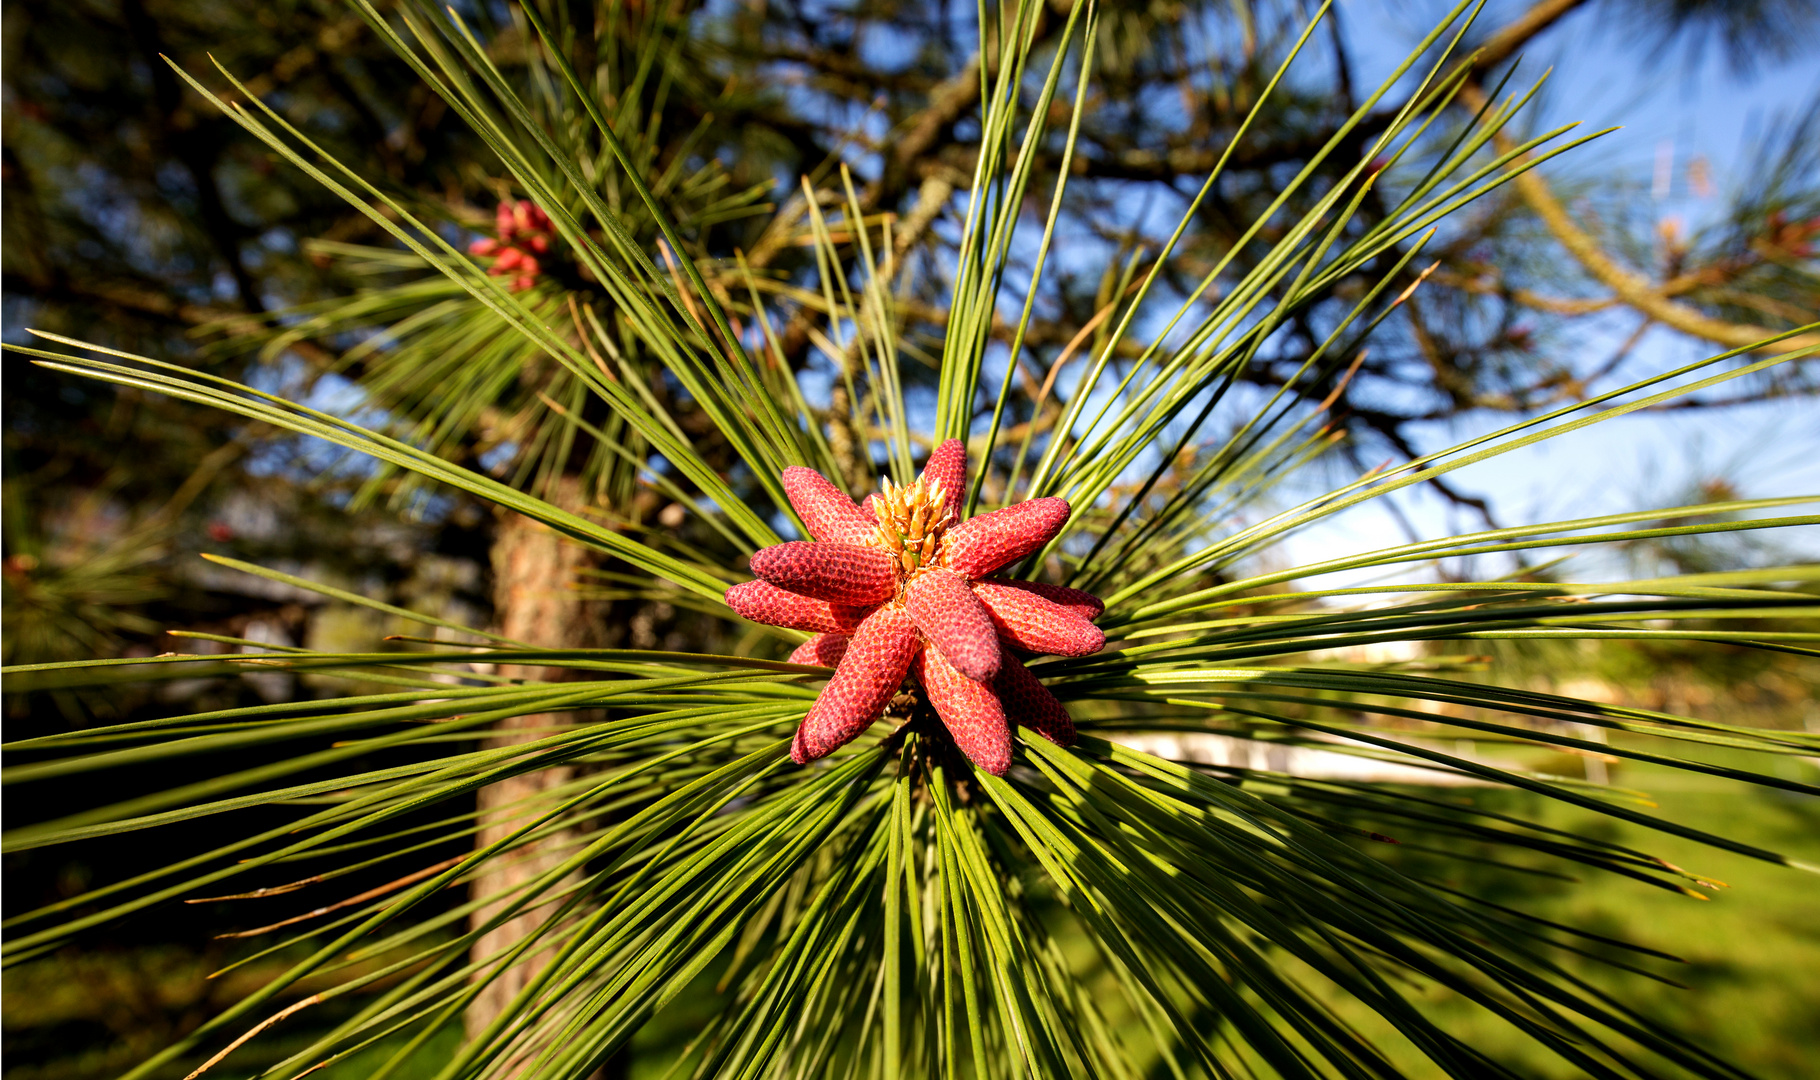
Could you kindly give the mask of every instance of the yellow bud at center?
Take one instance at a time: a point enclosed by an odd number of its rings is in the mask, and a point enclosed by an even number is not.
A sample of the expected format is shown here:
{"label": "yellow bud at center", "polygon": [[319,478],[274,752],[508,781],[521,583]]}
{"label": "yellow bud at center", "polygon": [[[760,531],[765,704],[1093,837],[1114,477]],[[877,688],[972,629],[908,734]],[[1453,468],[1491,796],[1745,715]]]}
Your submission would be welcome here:
{"label": "yellow bud at center", "polygon": [[942,563],[942,537],[952,519],[944,508],[945,496],[940,484],[920,479],[900,488],[887,479],[883,480],[881,494],[872,504],[877,521],[876,542],[898,560],[901,574],[905,580],[924,570]]}

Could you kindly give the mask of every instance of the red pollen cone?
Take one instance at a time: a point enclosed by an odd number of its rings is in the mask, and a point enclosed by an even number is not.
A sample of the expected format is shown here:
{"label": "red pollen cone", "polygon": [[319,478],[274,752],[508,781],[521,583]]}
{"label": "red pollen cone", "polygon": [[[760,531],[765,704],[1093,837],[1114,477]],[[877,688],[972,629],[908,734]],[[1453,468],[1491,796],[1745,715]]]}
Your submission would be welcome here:
{"label": "red pollen cone", "polygon": [[993,580],[992,584],[1003,585],[1031,592],[1062,607],[1066,608],[1088,620],[1095,619],[1104,612],[1104,603],[1096,596],[1085,591],[1057,585],[1026,581],[1005,579]]}
{"label": "red pollen cone", "polygon": [[806,716],[793,741],[791,758],[798,765],[823,757],[858,736],[877,719],[898,689],[922,646],[913,622],[902,610],[884,606],[860,624],[834,674]]}
{"label": "red pollen cone", "polygon": [[880,603],[893,597],[897,588],[897,562],[882,549],[845,543],[795,541],[763,548],[751,557],[750,569],[755,575],[781,588],[833,603],[863,606]]}
{"label": "red pollen cone", "polygon": [[1006,715],[997,696],[983,684],[968,678],[953,668],[937,650],[925,649],[917,658],[914,671],[928,698],[955,743],[976,766],[996,776],[1003,776],[1011,764],[1012,744]]}
{"label": "red pollen cone", "polygon": [[850,635],[867,613],[865,609],[838,605],[787,591],[763,581],[752,581],[729,587],[725,595],[726,602],[738,614],[755,622],[792,629],[823,633],[834,632]]}
{"label": "red pollen cone", "polygon": [[782,482],[789,501],[816,540],[852,544],[867,544],[875,535],[876,519],[872,514],[863,511],[843,492],[818,471],[801,466],[790,466],[783,471]]}
{"label": "red pollen cone", "polygon": [[[877,527],[884,496],[876,492],[857,504],[830,479],[809,467],[793,466],[782,472],[783,489],[811,539],[779,544],[753,554],[750,566],[757,579],[726,590],[727,604],[746,619],[815,633],[790,654],[791,663],[834,670],[795,734],[790,757],[800,765],[827,755],[856,738],[878,719],[908,677],[913,680],[963,753],[980,769],[1003,776],[1013,759],[1012,723],[1023,724],[1061,746],[1073,744],[1076,730],[1064,707],[1011,651],[1087,656],[1104,647],[1105,635],[1091,620],[1103,613],[1103,602],[1085,591],[1031,582],[989,579],[989,575],[1044,548],[1069,521],[1070,506],[1060,498],[1039,498],[963,521],[968,459],[963,440],[948,439],[935,446],[924,465],[921,493],[940,487],[942,506],[919,505],[917,491],[892,495],[893,514],[909,514],[900,536]],[[509,225],[527,234],[548,229],[528,205]],[[512,259],[521,275],[539,270],[536,260],[520,252]]]}
{"label": "red pollen cone", "polygon": [[788,658],[789,663],[835,668],[846,653],[851,641],[851,635],[836,633],[823,633],[809,639],[797,647]]}
{"label": "red pollen cone", "polygon": [[1027,501],[963,521],[949,529],[946,540],[947,566],[971,580],[983,577],[1040,549],[1061,530],[1071,513],[1068,503],[1062,499],[1050,497]]}
{"label": "red pollen cone", "polygon": [[1003,659],[999,673],[992,686],[1010,722],[1029,727],[1058,746],[1067,747],[1075,743],[1076,733],[1072,720],[1058,699],[1015,657],[1007,655]]}
{"label": "red pollen cone", "polygon": [[1079,615],[1032,592],[992,582],[977,582],[972,590],[988,613],[1000,639],[1014,647],[1028,652],[1070,656],[1083,656],[1099,651],[1105,644],[1104,632]]}
{"label": "red pollen cone", "polygon": [[904,608],[931,643],[958,672],[970,679],[983,682],[995,675],[999,665],[998,633],[987,611],[963,578],[948,569],[929,569],[917,576],[906,592]]}
{"label": "red pollen cone", "polygon": [[944,508],[951,517],[958,517],[965,505],[966,463],[966,451],[964,442],[959,439],[949,439],[938,445],[927,459],[921,477],[927,482],[939,483],[944,493]]}

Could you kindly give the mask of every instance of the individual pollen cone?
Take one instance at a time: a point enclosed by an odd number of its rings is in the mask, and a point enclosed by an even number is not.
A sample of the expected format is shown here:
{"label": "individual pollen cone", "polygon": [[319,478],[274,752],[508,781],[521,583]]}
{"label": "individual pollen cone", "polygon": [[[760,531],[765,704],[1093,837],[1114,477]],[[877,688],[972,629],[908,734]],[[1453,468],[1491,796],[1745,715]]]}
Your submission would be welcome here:
{"label": "individual pollen cone", "polygon": [[1069,504],[1058,498],[1042,498],[1018,504],[961,522],[948,531],[945,556],[948,567],[970,579],[978,579],[1039,550],[1058,534],[1070,515]]}
{"label": "individual pollen cone", "polygon": [[1092,594],[1078,589],[1044,583],[1005,579],[991,579],[991,584],[1019,589],[1033,593],[1060,606],[1068,609],[1088,620],[1092,620],[1104,613],[1104,603]]}
{"label": "individual pollen cone", "polygon": [[903,681],[921,647],[912,619],[899,608],[881,607],[859,625],[831,679],[806,716],[793,741],[791,759],[800,765],[824,756],[858,736],[878,717]]}
{"label": "individual pollen cone", "polygon": [[991,582],[974,583],[973,591],[990,617],[999,638],[1013,647],[1027,652],[1068,656],[1082,656],[1097,652],[1104,647],[1105,637],[1101,630],[1074,612],[1031,592]]}
{"label": "individual pollen cone", "polygon": [[919,478],[900,486],[889,480],[857,506],[828,479],[806,467],[791,467],[782,474],[784,490],[813,539],[780,544],[754,553],[750,567],[759,580],[728,588],[727,603],[747,619],[818,633],[791,653],[791,662],[836,668],[794,737],[792,757],[799,765],[833,752],[877,720],[909,674],[959,746],[978,767],[1002,775],[1012,759],[1007,711],[1064,746],[1073,738],[1072,724],[1058,702],[1005,648],[1083,656],[1104,646],[1104,634],[1089,621],[1104,609],[1097,598],[1078,590],[1002,579],[980,580],[1007,564],[1039,550],[1056,537],[1069,518],[1069,504],[1058,498],[1036,499],[967,521],[960,520],[967,480],[964,443],[953,438],[936,446]]}
{"label": "individual pollen cone", "polygon": [[993,683],[993,688],[1010,722],[1029,727],[1045,738],[1061,747],[1073,746],[1077,734],[1070,717],[1058,699],[1015,657],[1007,655],[1002,660],[1000,670]]}
{"label": "individual pollen cone", "polygon": [[966,499],[966,455],[965,444],[959,439],[949,439],[938,445],[925,463],[922,475],[924,482],[939,487],[944,494],[944,509],[950,519],[957,519],[963,510]]}
{"label": "individual pollen cone", "polygon": [[865,616],[866,609],[838,605],[785,590],[764,581],[752,581],[729,587],[725,600],[736,613],[755,622],[792,629],[823,633],[851,633]]}
{"label": "individual pollen cone", "polygon": [[835,668],[844,656],[851,642],[851,635],[838,633],[823,633],[811,638],[797,647],[788,658],[789,663]]}
{"label": "individual pollen cone", "polygon": [[788,542],[760,550],[751,557],[751,569],[754,574],[780,588],[837,604],[868,605],[880,603],[893,597],[898,587],[896,563],[888,554],[876,548],[851,544],[827,542]]}
{"label": "individual pollen cone", "polygon": [[930,702],[958,748],[978,767],[996,776],[1002,776],[1008,770],[1012,756],[1012,743],[1006,715],[998,697],[986,686],[960,673],[949,664],[938,650],[924,649],[917,659],[914,671]]}
{"label": "individual pollen cone", "polygon": [[805,467],[791,465],[782,472],[782,483],[789,501],[815,540],[860,545],[871,543],[876,528],[876,520],[872,514],[862,510],[843,492],[819,472]]}
{"label": "individual pollen cone", "polygon": [[1000,653],[998,635],[992,620],[965,580],[951,571],[937,568],[926,571],[910,582],[905,594],[905,609],[930,643],[960,673],[970,679],[983,682],[990,679],[998,670]]}

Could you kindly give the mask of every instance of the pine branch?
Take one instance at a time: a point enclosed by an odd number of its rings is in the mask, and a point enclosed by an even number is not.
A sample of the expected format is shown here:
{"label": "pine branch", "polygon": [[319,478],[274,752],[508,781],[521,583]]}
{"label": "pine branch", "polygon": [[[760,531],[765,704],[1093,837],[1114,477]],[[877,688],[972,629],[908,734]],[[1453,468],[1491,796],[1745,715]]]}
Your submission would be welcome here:
{"label": "pine branch", "polygon": [[[1591,277],[1613,290],[1616,299],[1657,322],[1694,337],[1732,348],[1753,347],[1775,332],[1769,328],[1721,321],[1670,298],[1669,286],[1659,285],[1623,266],[1588,233],[1578,226],[1537,169],[1528,169],[1515,176],[1514,184],[1526,203],[1555,238]],[[1820,334],[1801,333],[1759,346],[1756,350],[1776,354],[1789,354],[1820,347]],[[1487,98],[1477,83],[1468,83],[1460,90],[1459,100],[1476,114],[1485,108]],[[1516,148],[1509,136],[1501,132],[1494,134],[1493,143],[1504,154]],[[1519,157],[1513,164],[1522,163],[1527,158]]]}

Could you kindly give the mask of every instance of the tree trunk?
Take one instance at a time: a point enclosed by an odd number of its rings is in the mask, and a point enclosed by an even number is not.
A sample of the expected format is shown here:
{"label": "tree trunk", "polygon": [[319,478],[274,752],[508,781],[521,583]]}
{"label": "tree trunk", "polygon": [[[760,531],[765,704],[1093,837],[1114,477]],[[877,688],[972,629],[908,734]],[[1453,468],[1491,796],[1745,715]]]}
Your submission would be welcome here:
{"label": "tree trunk", "polygon": [[[599,643],[590,606],[573,589],[580,571],[593,562],[592,552],[526,517],[502,512],[491,550],[495,620],[500,635],[526,643],[555,648],[588,647]],[[529,822],[522,801],[568,782],[574,774],[570,767],[554,767],[506,779],[480,789],[477,796],[483,827],[475,842],[480,846],[493,844]],[[559,834],[502,854],[470,885],[471,897],[501,895],[550,870],[573,850],[564,843],[567,834]],[[543,960],[521,961],[492,980],[468,1008],[464,1020],[469,1039],[483,1031],[544,967]],[[550,916],[548,908],[523,913],[489,931],[472,946],[471,957],[477,961],[512,948]],[[501,722],[486,747],[502,747],[539,738],[533,732],[566,722],[564,714],[533,714]],[[500,675],[553,681],[566,677],[564,670],[529,666],[501,666]],[[546,497],[571,512],[580,509],[580,485],[570,478]],[[476,929],[494,915],[499,905],[491,903],[472,914],[469,925]]]}

